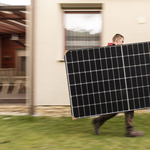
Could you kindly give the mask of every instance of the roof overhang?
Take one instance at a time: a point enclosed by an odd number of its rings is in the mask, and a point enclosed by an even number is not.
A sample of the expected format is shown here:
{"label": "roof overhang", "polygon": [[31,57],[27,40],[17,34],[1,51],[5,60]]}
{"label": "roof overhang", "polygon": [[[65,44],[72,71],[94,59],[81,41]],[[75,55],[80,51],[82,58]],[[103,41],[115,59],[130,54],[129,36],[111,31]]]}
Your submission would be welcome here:
{"label": "roof overhang", "polygon": [[11,36],[12,34],[16,33],[21,36],[24,36],[25,35],[26,25],[26,6],[0,6],[0,36],[3,37]]}

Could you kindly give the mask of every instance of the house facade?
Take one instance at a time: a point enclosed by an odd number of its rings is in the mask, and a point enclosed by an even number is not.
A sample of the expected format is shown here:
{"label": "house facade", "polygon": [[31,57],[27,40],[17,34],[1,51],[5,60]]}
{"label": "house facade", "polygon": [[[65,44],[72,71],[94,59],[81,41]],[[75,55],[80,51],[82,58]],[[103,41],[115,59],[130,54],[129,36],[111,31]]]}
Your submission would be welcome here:
{"label": "house facade", "polygon": [[111,0],[70,0],[54,0],[46,1],[35,0],[34,3],[34,59],[34,69],[35,67],[34,78],[35,99],[34,101],[35,105],[70,105],[69,98],[65,65],[64,61],[62,61],[65,48],[65,39],[64,20],[64,15],[66,11],[72,12],[77,11],[87,11],[91,12],[98,11],[102,14],[102,30],[100,38],[101,42],[101,46],[106,46],[109,41],[110,43],[114,34],[119,33],[125,36],[125,43],[134,43],[139,42],[150,41],[150,37],[148,33],[150,33],[150,8],[149,10],[150,1],[148,0],[143,1],[133,0],[130,1],[122,0],[121,1],[117,0],[109,1]]}
{"label": "house facade", "polygon": [[[112,37],[117,33],[122,34],[125,38],[125,44],[130,43],[134,43],[141,42],[150,41],[150,10],[149,8],[150,4],[149,0],[140,1],[136,0],[91,0],[36,0],[31,0],[31,6],[27,7],[30,12],[27,16],[30,21],[26,31],[26,56],[28,56],[26,64],[27,68],[27,76],[29,77],[27,81],[27,85],[26,106],[31,106],[36,110],[40,107],[54,107],[59,109],[59,106],[70,106],[69,94],[68,89],[66,72],[65,68],[64,55],[65,50],[70,46],[70,48],[74,48],[73,42],[79,48],[81,48],[84,46],[89,46],[85,43],[90,40],[85,41],[85,39],[89,39],[85,36],[91,34],[89,38],[95,43],[101,46],[106,46],[108,42],[112,42]],[[88,33],[82,31],[82,35],[80,36],[81,33],[78,33],[78,28],[74,28],[71,32],[68,27],[66,22],[73,21],[71,20],[65,21],[67,13],[72,14],[88,14],[86,15],[93,14],[100,14],[98,19],[100,20],[100,30],[94,33],[90,33],[90,28]],[[94,18],[90,20],[97,24],[97,22]],[[77,25],[81,23],[77,21]],[[87,23],[87,27],[91,23]],[[92,35],[95,39],[93,41]]]}

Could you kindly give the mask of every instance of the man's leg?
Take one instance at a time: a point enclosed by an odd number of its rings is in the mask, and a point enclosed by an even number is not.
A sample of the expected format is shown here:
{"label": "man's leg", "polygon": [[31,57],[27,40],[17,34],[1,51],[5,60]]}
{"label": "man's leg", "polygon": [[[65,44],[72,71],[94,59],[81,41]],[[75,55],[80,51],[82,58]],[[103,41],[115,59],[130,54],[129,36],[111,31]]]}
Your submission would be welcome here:
{"label": "man's leg", "polygon": [[125,116],[126,128],[126,135],[127,137],[131,137],[142,136],[143,134],[143,132],[139,131],[135,131],[134,128],[133,123],[134,111],[128,111],[130,112],[125,112]]}
{"label": "man's leg", "polygon": [[113,113],[115,114],[110,114],[102,115],[97,118],[93,119],[94,126],[94,130],[97,135],[101,134],[100,133],[99,130],[100,126],[104,124],[104,122],[117,115],[117,113]]}

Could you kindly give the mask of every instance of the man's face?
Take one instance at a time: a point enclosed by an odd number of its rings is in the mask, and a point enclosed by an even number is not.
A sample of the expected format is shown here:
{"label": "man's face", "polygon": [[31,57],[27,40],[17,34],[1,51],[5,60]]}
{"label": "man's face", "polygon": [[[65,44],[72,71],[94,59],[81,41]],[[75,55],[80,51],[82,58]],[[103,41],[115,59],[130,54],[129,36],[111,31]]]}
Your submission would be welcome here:
{"label": "man's face", "polygon": [[124,38],[117,38],[116,41],[116,45],[122,45],[124,42]]}

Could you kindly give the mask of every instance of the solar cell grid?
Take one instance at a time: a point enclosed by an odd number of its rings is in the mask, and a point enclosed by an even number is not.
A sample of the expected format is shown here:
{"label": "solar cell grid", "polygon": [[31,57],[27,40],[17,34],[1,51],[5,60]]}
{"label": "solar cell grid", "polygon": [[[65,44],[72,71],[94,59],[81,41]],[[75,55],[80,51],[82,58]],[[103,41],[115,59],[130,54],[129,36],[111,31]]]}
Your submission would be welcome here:
{"label": "solar cell grid", "polygon": [[150,80],[150,57],[149,59],[150,51],[150,42],[146,42],[144,43],[138,43],[116,46],[97,48],[80,50],[76,50],[68,51],[65,57],[66,67],[68,82],[70,97],[72,111],[72,115],[77,118],[89,117],[90,116],[107,114],[112,113],[121,112],[150,107],[150,99],[149,95],[150,89],[149,90]]}

